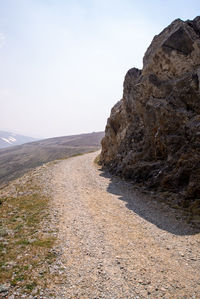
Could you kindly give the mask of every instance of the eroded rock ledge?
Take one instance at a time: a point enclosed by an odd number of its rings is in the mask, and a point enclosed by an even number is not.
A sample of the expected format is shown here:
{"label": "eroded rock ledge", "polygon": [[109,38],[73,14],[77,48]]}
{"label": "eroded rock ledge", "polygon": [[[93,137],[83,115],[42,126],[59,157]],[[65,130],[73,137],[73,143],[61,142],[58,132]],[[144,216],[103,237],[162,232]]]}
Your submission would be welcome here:
{"label": "eroded rock ledge", "polygon": [[157,190],[166,190],[171,191],[179,195],[180,200],[186,204],[200,198],[200,16],[191,21],[183,21],[178,19],[173,22],[158,35],[153,40],[146,52],[143,59],[143,70],[134,68],[130,69],[125,76],[123,98],[112,108],[110,117],[108,119],[104,138],[102,142],[102,150],[100,160],[103,166],[107,168],[112,172]]}

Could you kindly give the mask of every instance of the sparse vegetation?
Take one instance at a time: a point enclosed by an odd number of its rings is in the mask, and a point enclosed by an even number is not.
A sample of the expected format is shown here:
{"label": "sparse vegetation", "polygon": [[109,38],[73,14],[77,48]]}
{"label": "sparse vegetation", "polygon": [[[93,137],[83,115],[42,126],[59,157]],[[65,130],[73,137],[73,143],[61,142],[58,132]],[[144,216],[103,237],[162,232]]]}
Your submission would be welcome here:
{"label": "sparse vegetation", "polygon": [[97,156],[94,160],[94,163],[98,165],[100,165],[100,154],[98,155]]}
{"label": "sparse vegetation", "polygon": [[20,289],[22,294],[28,294],[34,292],[34,294],[39,294],[40,290],[45,288],[50,277],[49,265],[55,261],[56,255],[53,249],[56,240],[55,233],[55,229],[44,230],[46,224],[50,219],[50,215],[48,207],[50,200],[49,196],[44,196],[42,190],[34,181],[30,180],[25,185],[15,184],[16,194],[15,196],[1,197],[0,214],[1,214],[0,225],[0,285],[9,285],[9,287],[12,291]]}

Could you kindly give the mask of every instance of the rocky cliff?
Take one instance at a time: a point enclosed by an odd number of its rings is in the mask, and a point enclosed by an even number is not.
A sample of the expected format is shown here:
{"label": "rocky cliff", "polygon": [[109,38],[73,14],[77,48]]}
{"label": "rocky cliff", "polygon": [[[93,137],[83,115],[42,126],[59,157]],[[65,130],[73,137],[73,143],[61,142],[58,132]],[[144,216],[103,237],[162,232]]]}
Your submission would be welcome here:
{"label": "rocky cliff", "polygon": [[102,142],[102,149],[100,161],[104,167],[117,174],[143,184],[150,188],[163,191],[167,190],[179,194],[179,199],[187,205],[200,197],[200,17],[196,17],[193,21],[183,21],[178,19],[173,22],[158,35],[153,40],[146,52],[143,59],[143,70],[134,68],[130,69],[125,76],[123,98],[112,108],[110,117],[108,119],[104,138]]}

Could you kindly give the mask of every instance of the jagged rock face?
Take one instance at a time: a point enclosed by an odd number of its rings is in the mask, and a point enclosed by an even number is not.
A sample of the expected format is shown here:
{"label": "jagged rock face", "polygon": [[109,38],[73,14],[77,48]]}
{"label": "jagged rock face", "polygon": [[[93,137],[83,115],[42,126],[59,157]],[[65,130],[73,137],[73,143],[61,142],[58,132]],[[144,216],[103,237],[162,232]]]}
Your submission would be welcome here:
{"label": "jagged rock face", "polygon": [[112,109],[107,124],[104,138],[102,142],[101,163],[111,171],[122,176],[144,184],[150,187],[162,190],[171,190],[183,195],[185,199],[200,198],[200,16],[191,21],[176,20],[155,37],[146,52],[143,61],[143,69],[139,70],[135,68],[129,70],[125,77],[123,97]]}

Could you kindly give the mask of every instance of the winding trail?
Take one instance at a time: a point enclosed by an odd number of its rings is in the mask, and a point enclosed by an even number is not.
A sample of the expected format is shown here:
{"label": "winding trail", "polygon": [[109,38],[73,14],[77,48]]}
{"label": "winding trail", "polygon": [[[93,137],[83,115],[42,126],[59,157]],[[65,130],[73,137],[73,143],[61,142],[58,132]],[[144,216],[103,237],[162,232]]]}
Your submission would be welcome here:
{"label": "winding trail", "polygon": [[102,171],[94,164],[94,160],[98,153],[93,153],[68,159],[60,162],[53,167],[53,173],[52,186],[54,203],[60,213],[59,236],[63,254],[61,258],[65,271],[65,279],[58,286],[60,293],[57,298],[111,298],[115,299],[122,298],[200,298],[200,263],[199,256],[200,234],[192,229],[188,224],[180,222],[177,218],[176,211],[170,211],[168,207],[139,193],[131,184],[110,176]]}

